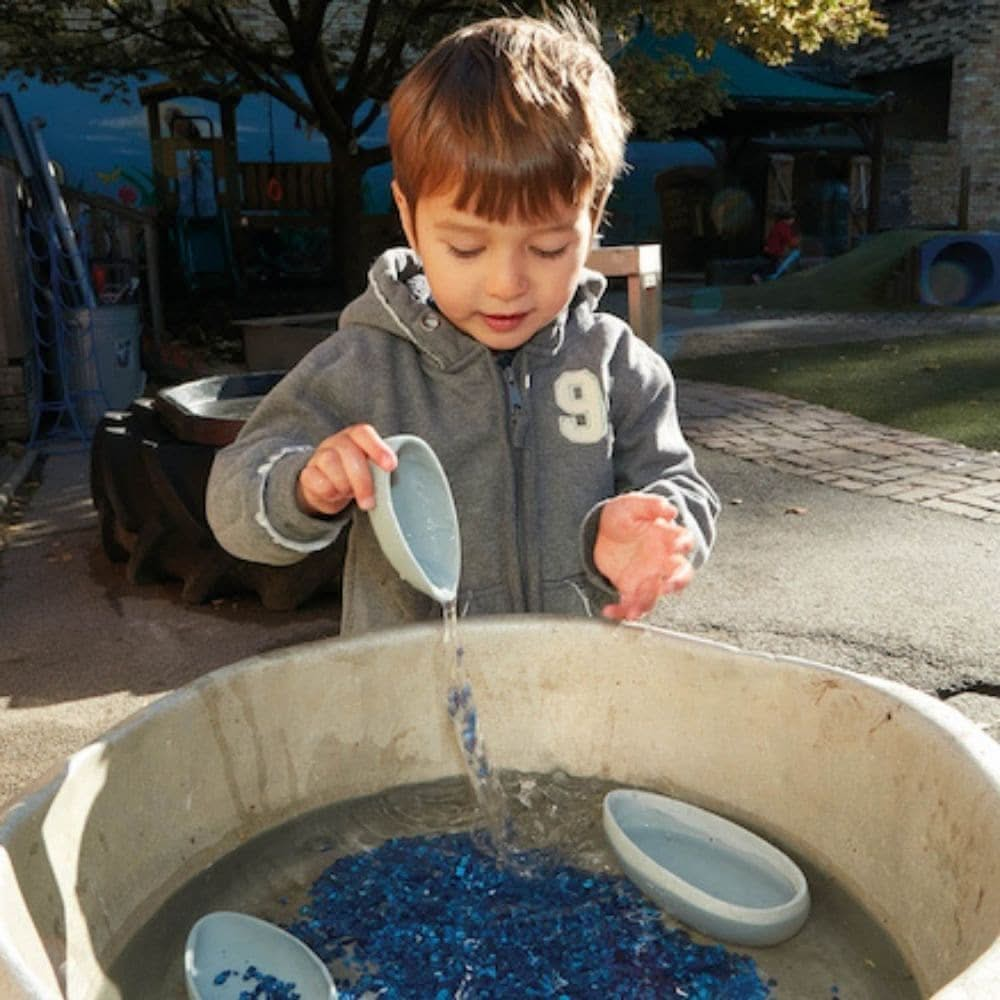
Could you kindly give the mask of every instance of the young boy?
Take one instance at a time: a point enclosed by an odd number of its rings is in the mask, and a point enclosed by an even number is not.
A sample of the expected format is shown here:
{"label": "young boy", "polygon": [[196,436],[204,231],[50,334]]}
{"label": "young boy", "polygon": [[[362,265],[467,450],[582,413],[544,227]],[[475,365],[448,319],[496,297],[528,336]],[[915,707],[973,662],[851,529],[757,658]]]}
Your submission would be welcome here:
{"label": "young boy", "polygon": [[369,461],[391,472],[396,458],[382,438],[402,432],[423,436],[437,453],[451,482],[462,535],[462,571],[458,599],[462,614],[540,612],[638,619],[663,595],[682,590],[711,547],[719,501],[699,474],[678,426],[672,378],[664,361],[615,317],[594,312],[605,280],[583,267],[613,182],[622,167],[628,122],[617,101],[613,77],[584,24],[567,18],[559,25],[520,16],[491,20],[460,30],[439,43],[403,80],[391,101],[389,135],[394,167],[393,192],[410,248],[389,250],[372,265],[368,290],[343,311],[338,331],[305,357],[260,404],[236,441],[217,455],[207,492],[208,518],[221,544],[239,557],[280,566],[331,543],[351,523],[344,577],[342,635],[440,616],[434,602],[399,579],[380,551],[366,513],[374,503]]}

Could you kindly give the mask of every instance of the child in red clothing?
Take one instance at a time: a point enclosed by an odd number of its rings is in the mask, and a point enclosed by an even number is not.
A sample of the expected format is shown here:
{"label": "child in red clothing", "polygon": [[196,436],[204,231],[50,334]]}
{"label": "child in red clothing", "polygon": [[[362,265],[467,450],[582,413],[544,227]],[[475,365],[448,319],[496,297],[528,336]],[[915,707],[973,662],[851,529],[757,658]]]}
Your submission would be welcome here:
{"label": "child in red clothing", "polygon": [[775,275],[788,256],[799,248],[800,237],[796,223],[796,217],[793,208],[779,211],[767,235],[764,245],[762,266],[757,269],[752,276],[754,282],[759,283],[769,277]]}

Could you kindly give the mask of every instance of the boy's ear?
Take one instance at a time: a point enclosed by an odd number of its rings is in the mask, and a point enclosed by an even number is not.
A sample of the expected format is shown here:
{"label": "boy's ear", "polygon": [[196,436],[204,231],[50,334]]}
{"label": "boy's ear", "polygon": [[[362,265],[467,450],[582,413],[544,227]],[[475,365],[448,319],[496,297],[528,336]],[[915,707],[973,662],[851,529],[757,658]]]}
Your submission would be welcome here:
{"label": "boy's ear", "polygon": [[412,249],[416,252],[415,228],[409,204],[395,179],[391,180],[391,190],[399,215],[402,227],[408,243]]}

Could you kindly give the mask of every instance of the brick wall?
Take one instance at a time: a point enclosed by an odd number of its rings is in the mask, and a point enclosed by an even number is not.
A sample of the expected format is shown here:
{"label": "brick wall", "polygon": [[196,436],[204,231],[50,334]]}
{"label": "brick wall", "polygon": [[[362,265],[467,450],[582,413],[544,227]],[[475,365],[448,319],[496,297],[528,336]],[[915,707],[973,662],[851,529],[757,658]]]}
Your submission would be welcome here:
{"label": "brick wall", "polygon": [[962,162],[961,152],[956,143],[915,142],[905,144],[910,163],[911,184],[910,191],[910,221],[933,227],[945,227],[955,225],[958,219],[959,197],[959,186]]}
{"label": "brick wall", "polygon": [[843,58],[852,75],[864,76],[929,62],[958,53],[975,34],[976,9],[985,5],[978,0],[898,0],[886,3],[874,0],[889,25],[889,35],[883,39],[867,39],[845,51]]}
{"label": "brick wall", "polygon": [[980,13],[981,21],[974,40],[954,59],[949,145],[956,146],[962,163],[971,166],[969,221],[972,228],[1000,228],[1000,4],[983,4]]}
{"label": "brick wall", "polygon": [[1000,0],[905,0],[882,6],[891,28],[887,39],[868,41],[843,54],[842,61],[851,76],[864,82],[909,66],[919,67],[941,60],[951,60],[951,94],[945,137],[940,141],[918,141],[914,136],[897,135],[887,140],[881,217],[883,225],[954,225],[958,220],[959,189],[962,166],[971,167],[969,222],[971,228],[1000,228]]}

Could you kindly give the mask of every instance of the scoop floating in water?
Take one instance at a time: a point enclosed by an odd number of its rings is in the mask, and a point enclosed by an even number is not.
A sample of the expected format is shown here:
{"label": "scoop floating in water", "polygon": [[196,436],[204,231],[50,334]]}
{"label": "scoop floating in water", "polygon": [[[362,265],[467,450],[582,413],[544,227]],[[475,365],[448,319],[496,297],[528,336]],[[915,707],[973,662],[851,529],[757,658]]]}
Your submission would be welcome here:
{"label": "scoop floating in water", "polygon": [[301,941],[277,926],[261,919],[235,912],[217,911],[204,916],[195,923],[188,936],[185,952],[185,974],[189,1000],[237,1000],[243,992],[249,993],[264,984],[267,997],[299,997],[303,1000],[337,1000],[337,993],[329,972],[317,956]]}
{"label": "scoop floating in water", "polygon": [[443,604],[455,600],[459,581],[461,549],[457,512],[446,475],[435,453],[422,438],[411,435],[396,435],[384,439],[398,456],[398,467],[390,474],[371,463],[371,468],[375,489],[375,507],[370,512],[372,526],[384,554],[404,581]]}
{"label": "scoop floating in water", "polygon": [[747,946],[776,945],[797,933],[809,915],[810,903],[808,887],[801,869],[776,847],[735,823],[691,805],[649,792],[620,789],[605,796],[603,812],[605,832],[628,877],[666,912],[694,928],[721,941]]}

